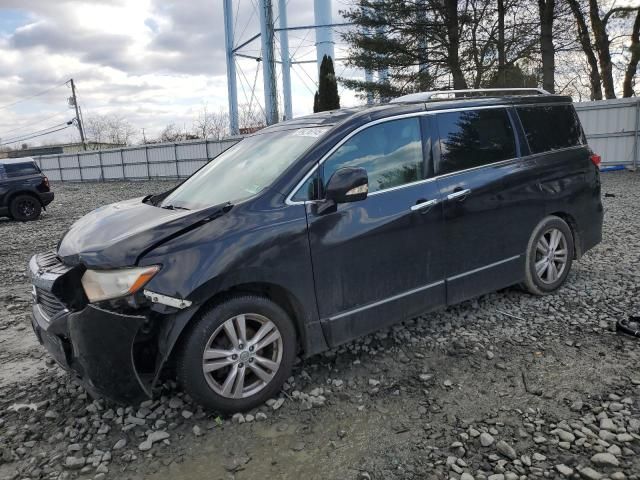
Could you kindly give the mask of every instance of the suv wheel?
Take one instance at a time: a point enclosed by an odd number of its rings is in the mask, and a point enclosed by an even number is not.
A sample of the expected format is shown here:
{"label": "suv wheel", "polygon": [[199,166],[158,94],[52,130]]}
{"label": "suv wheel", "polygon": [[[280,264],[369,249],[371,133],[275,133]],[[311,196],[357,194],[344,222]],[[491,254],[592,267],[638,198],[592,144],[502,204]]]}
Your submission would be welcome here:
{"label": "suv wheel", "polygon": [[542,220],[534,230],[528,244],[524,285],[527,291],[536,295],[545,295],[556,291],[565,281],[571,268],[574,255],[574,242],[571,230],[565,221],[558,217],[548,216]]}
{"label": "suv wheel", "polygon": [[36,220],[41,214],[42,207],[38,199],[30,195],[24,195],[18,195],[12,199],[9,208],[10,214],[15,220],[24,221]]}
{"label": "suv wheel", "polygon": [[283,309],[266,298],[255,296],[238,296],[219,304],[202,314],[191,329],[183,345],[183,349],[178,362],[178,379],[189,395],[206,408],[229,413],[247,410],[259,405],[276,394],[290,374],[296,352],[296,335],[291,320]]}

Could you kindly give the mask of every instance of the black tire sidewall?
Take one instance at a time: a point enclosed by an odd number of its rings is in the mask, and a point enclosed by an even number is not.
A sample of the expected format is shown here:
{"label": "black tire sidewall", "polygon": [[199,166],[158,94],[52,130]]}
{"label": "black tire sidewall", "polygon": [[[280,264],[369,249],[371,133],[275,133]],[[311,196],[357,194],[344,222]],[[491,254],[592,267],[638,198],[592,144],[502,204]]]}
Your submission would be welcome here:
{"label": "black tire sidewall", "polygon": [[[42,207],[39,201],[34,197],[30,195],[18,195],[12,199],[9,208],[11,217],[16,220],[21,221],[29,221],[37,219],[40,216]],[[34,203],[35,209],[34,214],[30,216],[26,216],[22,215],[22,213],[18,211],[18,204],[25,199]]]}
{"label": "black tire sidewall", "polygon": [[[535,294],[542,295],[553,293],[563,285],[567,278],[570,272],[575,251],[574,239],[573,234],[569,226],[562,218],[551,216],[544,219],[535,229],[530,240],[527,255],[527,260],[526,285],[528,290]],[[564,234],[567,245],[567,263],[562,274],[554,283],[550,284],[542,282],[537,275],[535,267],[537,243],[542,235],[551,228],[555,228],[559,230]]]}
{"label": "black tire sidewall", "polygon": [[[297,351],[296,332],[291,320],[285,311],[275,303],[263,297],[250,295],[240,295],[226,300],[204,311],[190,328],[183,343],[177,367],[178,380],[187,393],[197,402],[207,409],[228,413],[244,411],[255,407],[277,394],[290,374]],[[202,355],[210,337],[217,328],[228,319],[243,313],[257,313],[270,319],[279,329],[283,342],[283,350],[280,368],[269,384],[253,396],[241,399],[231,399],[220,396],[209,387],[202,369]]]}

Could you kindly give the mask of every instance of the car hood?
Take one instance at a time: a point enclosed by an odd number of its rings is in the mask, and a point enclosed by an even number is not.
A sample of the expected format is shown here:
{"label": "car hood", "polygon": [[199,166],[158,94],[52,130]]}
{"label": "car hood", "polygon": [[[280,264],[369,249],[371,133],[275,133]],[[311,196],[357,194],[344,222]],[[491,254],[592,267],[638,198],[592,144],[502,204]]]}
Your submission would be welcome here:
{"label": "car hood", "polygon": [[84,263],[87,267],[112,268],[132,266],[136,264],[141,256],[162,243],[215,218],[227,210],[224,205],[194,211],[159,208],[143,201],[145,196],[100,207],[76,221],[62,239],[59,245],[57,254],[65,263],[72,264]]}

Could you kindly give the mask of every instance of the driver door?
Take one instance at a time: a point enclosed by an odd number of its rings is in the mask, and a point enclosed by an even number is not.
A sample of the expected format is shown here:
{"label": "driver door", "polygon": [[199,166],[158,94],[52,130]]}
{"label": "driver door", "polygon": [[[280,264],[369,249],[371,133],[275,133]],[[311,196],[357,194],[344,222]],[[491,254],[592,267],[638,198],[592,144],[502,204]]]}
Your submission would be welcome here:
{"label": "driver door", "polygon": [[437,182],[428,179],[431,168],[431,139],[421,133],[428,128],[428,118],[413,117],[385,121],[370,126],[349,137],[333,151],[320,168],[318,181],[325,187],[332,174],[342,167],[361,167],[367,171],[369,194],[365,200],[341,204],[323,213],[322,201],[306,202],[308,230],[319,314],[328,344],[334,346],[444,304],[445,296],[443,253],[443,216]]}

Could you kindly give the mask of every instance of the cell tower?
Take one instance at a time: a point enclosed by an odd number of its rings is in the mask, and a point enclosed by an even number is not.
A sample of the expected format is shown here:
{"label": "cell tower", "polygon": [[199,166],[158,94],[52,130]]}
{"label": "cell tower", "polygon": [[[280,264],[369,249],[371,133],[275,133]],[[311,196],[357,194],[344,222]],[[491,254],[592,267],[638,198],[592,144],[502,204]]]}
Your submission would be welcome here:
{"label": "cell tower", "polygon": [[[223,0],[228,91],[231,135],[239,135],[238,99],[236,57],[252,58],[262,63],[265,121],[268,126],[281,120],[278,110],[278,88],[276,72],[276,64],[280,63],[282,71],[282,86],[284,114],[282,118],[287,119],[292,118],[291,65],[295,63],[307,63],[294,61],[290,58],[288,32],[292,30],[303,30],[314,29],[316,33],[316,51],[318,70],[325,54],[335,60],[332,28],[346,24],[332,24],[332,0],[313,0],[315,25],[309,25],[289,27],[287,20],[287,0],[278,0],[278,28],[275,24],[272,0],[258,0],[257,4],[261,31],[239,45],[234,45],[234,0]],[[261,52],[259,57],[244,54],[239,51],[260,38]],[[274,44],[276,32],[279,36],[280,50],[280,60],[275,59]]]}

